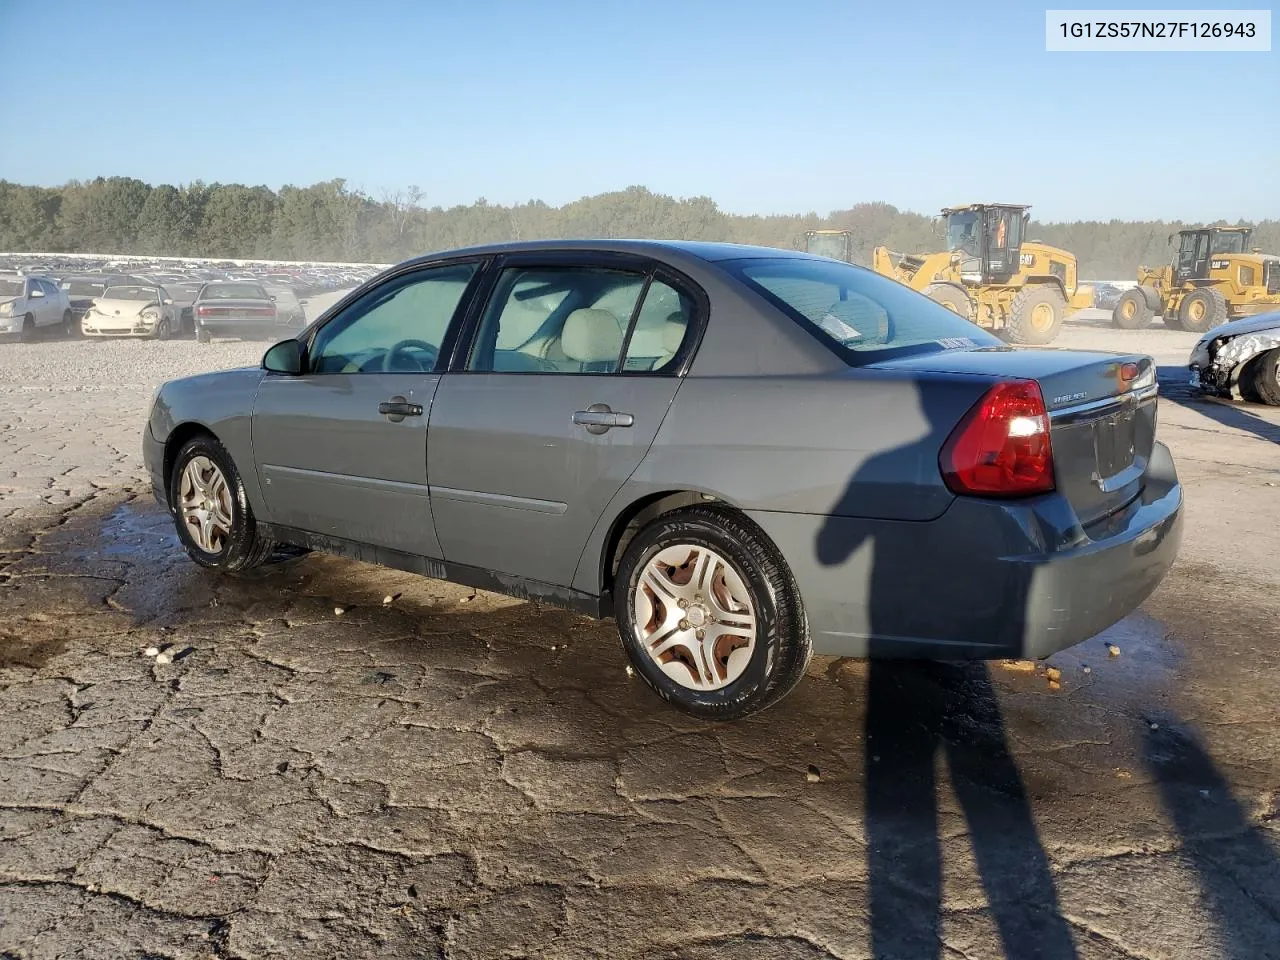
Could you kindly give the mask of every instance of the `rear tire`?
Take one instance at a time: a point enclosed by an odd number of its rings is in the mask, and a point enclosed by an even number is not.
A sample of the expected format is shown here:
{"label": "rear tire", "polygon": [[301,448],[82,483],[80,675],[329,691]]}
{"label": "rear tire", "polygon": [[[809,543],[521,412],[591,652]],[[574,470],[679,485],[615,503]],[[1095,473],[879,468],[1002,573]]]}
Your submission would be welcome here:
{"label": "rear tire", "polygon": [[210,343],[212,338],[208,331],[203,326],[197,326],[195,332],[197,341],[201,343]]}
{"label": "rear tire", "polygon": [[[622,643],[637,672],[658,695],[685,712],[704,719],[721,720],[741,718],[772,706],[790,692],[803,676],[812,654],[811,640],[797,585],[776,547],[747,519],[723,508],[693,507],[662,515],[641,530],[626,548],[615,579],[615,612]],[[666,640],[676,640],[664,651],[650,652]],[[698,585],[699,570],[710,574]],[[733,629],[734,620],[751,626]]]}
{"label": "rear tire", "polygon": [[1227,321],[1227,307],[1225,298],[1221,292],[1213,288],[1200,287],[1185,295],[1180,303],[1177,316],[1180,328],[1184,331],[1202,333]]}
{"label": "rear tire", "polygon": [[[175,458],[168,477],[167,498],[179,537],[191,559],[201,566],[221,572],[240,572],[259,566],[267,560],[275,548],[274,541],[260,535],[239,474],[230,455],[215,437],[205,434],[193,438],[183,445]],[[214,503],[216,510],[201,508],[201,502]]]}
{"label": "rear tire", "polygon": [[1123,293],[1113,311],[1113,324],[1118,328],[1131,330],[1145,328],[1150,321],[1151,316],[1146,297],[1140,289],[1131,289]]}
{"label": "rear tire", "polygon": [[1012,343],[1039,345],[1048,344],[1056,338],[1065,317],[1066,302],[1060,290],[1055,286],[1044,282],[1023,287],[1014,297],[1005,329],[1005,339]]}
{"label": "rear tire", "polygon": [[971,319],[971,303],[967,294],[952,284],[935,284],[926,288],[924,292],[926,296],[960,316],[966,319]]}
{"label": "rear tire", "polygon": [[1259,355],[1247,362],[1240,375],[1238,383],[1242,397],[1247,400],[1280,407],[1280,348],[1274,348]]}

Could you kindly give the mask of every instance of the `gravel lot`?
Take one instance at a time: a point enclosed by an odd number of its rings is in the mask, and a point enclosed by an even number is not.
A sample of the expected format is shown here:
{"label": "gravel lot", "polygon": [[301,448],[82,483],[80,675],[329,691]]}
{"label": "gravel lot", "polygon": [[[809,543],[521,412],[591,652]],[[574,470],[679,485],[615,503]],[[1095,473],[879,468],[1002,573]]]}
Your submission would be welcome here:
{"label": "gravel lot", "polygon": [[239,579],[217,579],[187,561],[141,478],[139,432],[153,388],[171,376],[258,362],[264,344],[70,342],[0,345],[0,855],[0,957],[744,957],[772,960],[831,957],[1280,958],[1280,713],[1275,694],[1280,614],[1280,411],[1190,398],[1180,368],[1195,337],[1159,327],[1126,333],[1086,314],[1055,345],[1150,352],[1164,367],[1160,436],[1172,446],[1187,490],[1187,528],[1179,565],[1140,613],[1084,644],[1036,669],[817,660],[808,679],[775,710],[741,723],[706,725],[670,711],[629,675],[612,624],[346,561],[312,555]]}

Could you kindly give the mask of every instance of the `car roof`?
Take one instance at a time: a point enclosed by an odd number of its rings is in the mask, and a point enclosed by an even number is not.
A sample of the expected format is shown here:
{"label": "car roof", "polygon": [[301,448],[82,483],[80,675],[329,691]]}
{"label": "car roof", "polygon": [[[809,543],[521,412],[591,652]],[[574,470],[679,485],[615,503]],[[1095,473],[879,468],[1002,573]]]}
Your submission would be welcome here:
{"label": "car roof", "polygon": [[410,259],[408,263],[435,260],[451,257],[488,254],[493,255],[526,252],[614,252],[660,257],[665,254],[678,254],[711,262],[743,259],[776,258],[819,259],[805,252],[760,246],[708,241],[615,239],[574,239],[507,242],[442,251]]}

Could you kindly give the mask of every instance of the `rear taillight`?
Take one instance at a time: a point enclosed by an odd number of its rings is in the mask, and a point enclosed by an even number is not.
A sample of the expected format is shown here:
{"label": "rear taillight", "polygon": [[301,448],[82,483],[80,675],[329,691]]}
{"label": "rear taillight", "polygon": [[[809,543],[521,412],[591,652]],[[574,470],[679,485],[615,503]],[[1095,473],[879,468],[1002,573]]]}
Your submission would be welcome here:
{"label": "rear taillight", "polygon": [[1018,380],[996,384],[968,411],[944,444],[939,459],[943,479],[949,489],[958,494],[993,497],[1016,497],[1052,492],[1055,486],[1049,419],[1038,384],[1033,381]]}

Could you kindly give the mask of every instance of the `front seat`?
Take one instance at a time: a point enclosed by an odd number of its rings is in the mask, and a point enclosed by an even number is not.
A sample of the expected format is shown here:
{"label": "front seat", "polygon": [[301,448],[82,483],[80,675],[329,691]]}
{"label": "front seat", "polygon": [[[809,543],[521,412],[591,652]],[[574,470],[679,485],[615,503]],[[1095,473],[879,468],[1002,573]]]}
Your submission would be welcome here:
{"label": "front seat", "polygon": [[561,336],[561,347],[568,361],[566,368],[578,363],[578,373],[610,373],[617,370],[626,329],[619,318],[609,311],[595,308],[583,308],[572,311],[566,319]]}

